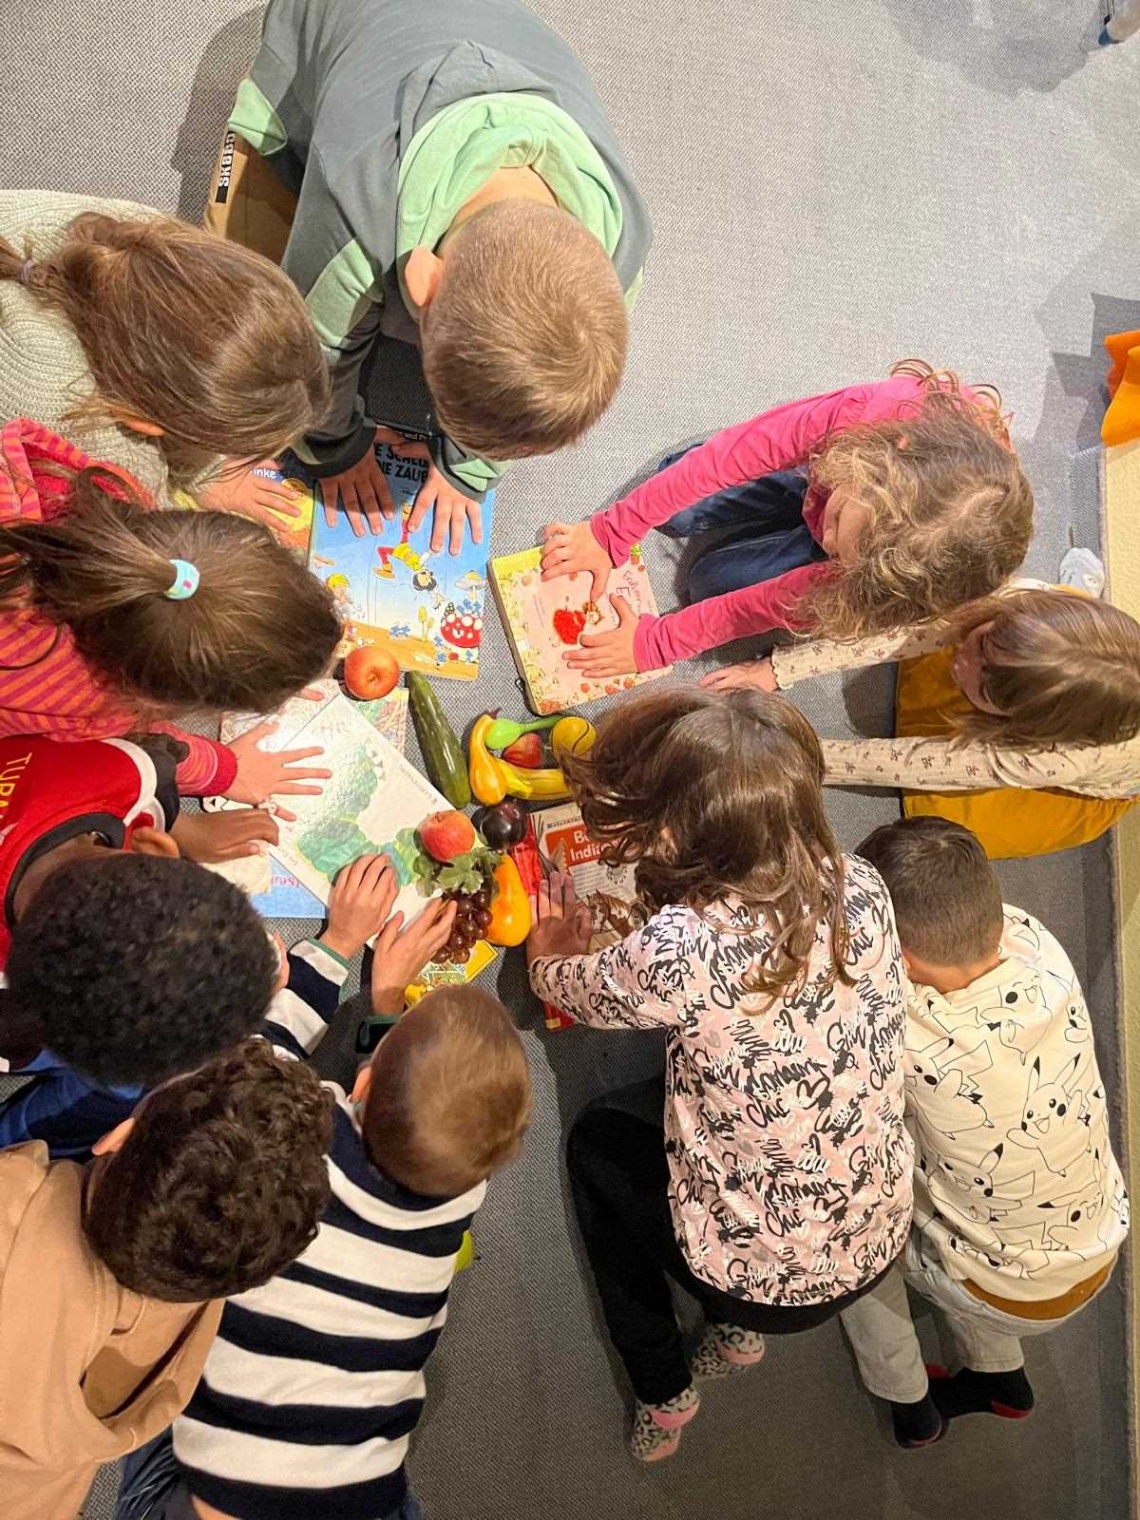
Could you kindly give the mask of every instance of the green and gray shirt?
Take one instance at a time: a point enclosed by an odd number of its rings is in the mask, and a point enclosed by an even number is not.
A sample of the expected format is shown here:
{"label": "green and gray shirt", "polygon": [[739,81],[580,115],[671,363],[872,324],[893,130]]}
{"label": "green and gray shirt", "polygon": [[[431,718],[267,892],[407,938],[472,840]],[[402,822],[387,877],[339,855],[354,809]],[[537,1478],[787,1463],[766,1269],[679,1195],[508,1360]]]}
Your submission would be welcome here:
{"label": "green and gray shirt", "polygon": [[[358,392],[361,367],[380,333],[418,344],[416,313],[400,278],[408,255],[418,245],[436,246],[464,202],[500,168],[534,167],[562,205],[600,239],[612,259],[629,301],[634,297],[651,237],[649,217],[600,101],[583,67],[563,40],[516,0],[270,0],[259,54],[237,98],[229,126],[261,154],[300,202],[282,265],[307,299],[330,366],[335,401],[325,427],[305,441],[318,472],[333,475],[366,454],[375,424],[366,418]],[[439,468],[465,495],[482,496],[504,467],[472,456],[444,437],[433,448]]]}

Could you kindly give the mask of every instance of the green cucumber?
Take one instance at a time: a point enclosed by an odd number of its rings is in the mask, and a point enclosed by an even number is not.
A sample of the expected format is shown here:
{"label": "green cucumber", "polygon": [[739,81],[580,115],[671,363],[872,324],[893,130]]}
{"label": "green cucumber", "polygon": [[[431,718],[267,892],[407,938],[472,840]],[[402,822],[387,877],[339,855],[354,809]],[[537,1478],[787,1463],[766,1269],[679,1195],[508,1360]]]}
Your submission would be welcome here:
{"label": "green cucumber", "polygon": [[461,746],[443,711],[435,691],[424,676],[415,672],[408,672],[406,678],[413,721],[429,778],[456,808],[463,809],[471,803],[472,797],[467,768]]}

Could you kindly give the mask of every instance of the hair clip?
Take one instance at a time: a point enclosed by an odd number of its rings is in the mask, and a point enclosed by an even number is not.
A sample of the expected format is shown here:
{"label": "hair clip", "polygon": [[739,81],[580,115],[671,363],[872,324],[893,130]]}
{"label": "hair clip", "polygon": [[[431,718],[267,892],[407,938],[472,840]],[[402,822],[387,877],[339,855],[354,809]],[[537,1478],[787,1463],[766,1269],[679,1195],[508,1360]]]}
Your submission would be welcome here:
{"label": "hair clip", "polygon": [[174,571],[174,580],[164,594],[170,600],[186,600],[193,596],[198,588],[200,580],[200,573],[196,566],[190,562],[173,558],[170,563]]}

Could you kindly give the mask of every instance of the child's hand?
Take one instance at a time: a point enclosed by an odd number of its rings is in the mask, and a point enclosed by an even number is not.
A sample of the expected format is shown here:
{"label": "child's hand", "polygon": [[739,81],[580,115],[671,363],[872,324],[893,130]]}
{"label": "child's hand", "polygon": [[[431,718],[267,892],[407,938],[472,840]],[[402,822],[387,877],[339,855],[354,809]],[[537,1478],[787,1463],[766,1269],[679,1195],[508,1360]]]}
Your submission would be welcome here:
{"label": "child's hand", "polygon": [[585,676],[594,679],[636,673],[635,638],[639,622],[638,616],[621,596],[614,595],[609,599],[619,621],[617,628],[601,634],[581,634],[578,646],[564,656],[565,665]]}
{"label": "child's hand", "polygon": [[345,960],[351,960],[373,934],[377,933],[388,917],[398,894],[398,882],[389,856],[366,853],[340,871],[330,893],[328,904],[328,926],[318,941]]}
{"label": "child's hand", "polygon": [[[276,719],[257,724],[229,745],[237,760],[237,771],[234,781],[224,795],[230,799],[258,805],[264,802],[272,795],[320,795],[322,787],[302,784],[307,781],[330,779],[331,771],[326,768],[302,767],[301,762],[323,754],[321,746],[269,753],[259,747],[260,741],[275,730]],[[296,814],[278,805],[275,809],[278,816],[287,821],[294,821]]]}
{"label": "child's hand", "polygon": [[[360,538],[364,533],[363,515],[372,534],[379,535],[384,531],[384,519],[393,520],[395,512],[387,479],[380,466],[372,447],[356,464],[336,475],[321,477],[317,482],[323,503],[326,523],[330,528],[336,526],[338,497],[342,503],[353,534]],[[388,429],[377,429],[376,441],[387,441]]]}
{"label": "child's hand", "polygon": [[525,949],[527,965],[540,958],[550,956],[558,958],[587,953],[591,936],[591,918],[589,908],[577,900],[573,880],[569,875],[554,873],[540,884],[537,893],[535,922],[526,941]]}
{"label": "child's hand", "polygon": [[261,853],[264,845],[275,845],[278,841],[278,827],[273,818],[263,810],[251,808],[210,813],[180,814],[170,832],[186,858],[203,863],[227,861]]}
{"label": "child's hand", "polygon": [[550,580],[561,576],[587,572],[591,577],[590,600],[597,602],[604,592],[613,566],[607,553],[595,537],[589,521],[573,524],[553,522],[543,530],[542,580]]}
{"label": "child's hand", "polygon": [[472,543],[482,543],[482,517],[480,503],[468,498],[447,482],[434,463],[429,447],[421,441],[406,439],[389,429],[378,429],[378,436],[399,458],[423,460],[428,464],[427,475],[416,496],[407,526],[408,534],[414,533],[421,525],[429,510],[434,509],[433,527],[430,542],[431,553],[440,553],[447,537],[450,555],[457,556],[462,549],[465,524],[469,523]]}
{"label": "child's hand", "polygon": [[437,898],[430,901],[417,919],[408,928],[403,928],[403,913],[396,913],[387,923],[376,940],[371,977],[371,1002],[376,1015],[398,1015],[404,1007],[405,990],[448,941],[454,923],[456,903]]}
{"label": "child's hand", "polygon": [[711,690],[755,689],[768,693],[775,693],[780,689],[776,680],[771,659],[767,657],[759,660],[748,661],[724,667],[709,673],[700,679],[700,685]]}
{"label": "child's hand", "polygon": [[296,519],[301,513],[301,495],[285,482],[254,474],[257,469],[278,470],[277,462],[271,458],[257,461],[240,461],[227,464],[219,478],[197,493],[202,504],[212,510],[234,513],[263,523],[272,528],[281,526],[280,518]]}

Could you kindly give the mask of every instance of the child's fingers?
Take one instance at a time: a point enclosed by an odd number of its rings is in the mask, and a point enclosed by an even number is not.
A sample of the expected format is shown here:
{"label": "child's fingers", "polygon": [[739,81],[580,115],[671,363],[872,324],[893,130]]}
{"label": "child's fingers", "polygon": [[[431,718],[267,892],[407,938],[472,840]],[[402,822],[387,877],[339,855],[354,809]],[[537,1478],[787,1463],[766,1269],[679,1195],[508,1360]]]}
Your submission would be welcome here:
{"label": "child's fingers", "polygon": [[592,917],[589,909],[585,904],[579,903],[576,908],[574,922],[576,931],[581,940],[588,945],[592,932]]}
{"label": "child's fingers", "polygon": [[235,740],[234,745],[241,743],[256,747],[262,739],[273,733],[278,726],[278,719],[269,719],[253,726]]}
{"label": "child's fingers", "polygon": [[434,470],[429,470],[427,477],[417,494],[408,520],[407,527],[409,536],[417,531],[422,524],[429,510],[434,507],[437,493],[433,481]]}
{"label": "child's fingers", "polygon": [[319,795],[323,794],[323,787],[306,785],[285,781],[274,783],[270,791],[271,796],[281,795],[298,796]]}
{"label": "child's fingers", "polygon": [[472,542],[479,545],[483,540],[482,512],[480,502],[468,501],[466,508],[466,513]]}
{"label": "child's fingers", "polygon": [[[277,758],[284,764],[292,764],[324,754],[324,747],[319,745],[279,751]],[[323,774],[330,774],[328,771]]]}
{"label": "child's fingers", "polygon": [[452,557],[458,556],[462,549],[467,517],[465,508],[457,502],[452,504],[450,511],[449,536],[449,552]]}

